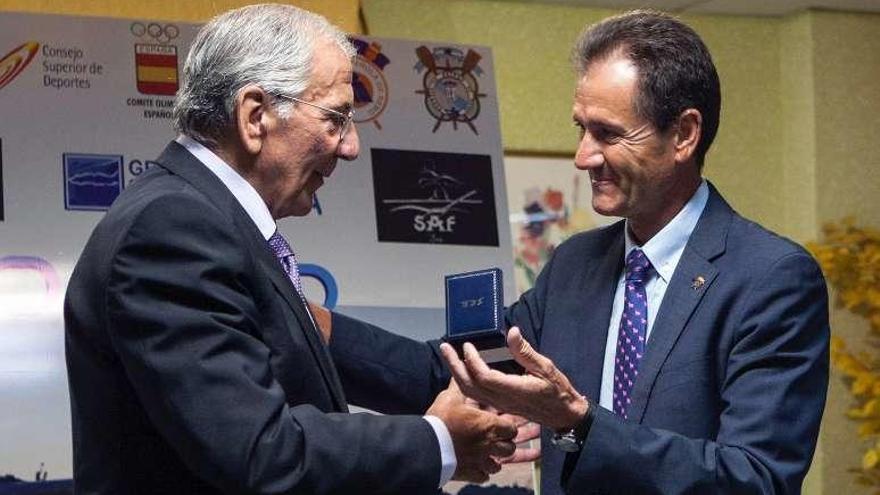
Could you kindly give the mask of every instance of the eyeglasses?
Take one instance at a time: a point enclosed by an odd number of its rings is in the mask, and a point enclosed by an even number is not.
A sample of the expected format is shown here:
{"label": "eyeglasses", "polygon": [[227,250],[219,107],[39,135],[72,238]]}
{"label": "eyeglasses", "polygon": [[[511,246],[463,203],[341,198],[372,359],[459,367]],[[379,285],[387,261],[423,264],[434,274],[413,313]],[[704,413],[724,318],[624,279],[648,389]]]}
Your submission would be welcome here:
{"label": "eyeglasses", "polygon": [[339,130],[339,141],[343,140],[347,132],[353,125],[354,109],[349,109],[348,113],[345,113],[306,101],[295,97],[280,94],[274,96],[284,99],[303,104],[309,106],[317,108],[332,116],[333,125]]}

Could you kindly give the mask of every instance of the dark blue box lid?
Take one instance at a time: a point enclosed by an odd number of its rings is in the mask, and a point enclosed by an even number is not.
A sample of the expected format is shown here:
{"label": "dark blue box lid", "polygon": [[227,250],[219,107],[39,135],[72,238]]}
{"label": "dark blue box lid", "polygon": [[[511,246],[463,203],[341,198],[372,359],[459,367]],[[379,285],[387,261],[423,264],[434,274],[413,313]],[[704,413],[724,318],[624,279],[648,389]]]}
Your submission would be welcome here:
{"label": "dark blue box lid", "polygon": [[503,336],[503,283],[502,272],[498,267],[482,270],[449,275],[445,276],[446,296],[446,321],[447,325],[446,336],[447,340],[470,340],[489,336],[494,337]]}

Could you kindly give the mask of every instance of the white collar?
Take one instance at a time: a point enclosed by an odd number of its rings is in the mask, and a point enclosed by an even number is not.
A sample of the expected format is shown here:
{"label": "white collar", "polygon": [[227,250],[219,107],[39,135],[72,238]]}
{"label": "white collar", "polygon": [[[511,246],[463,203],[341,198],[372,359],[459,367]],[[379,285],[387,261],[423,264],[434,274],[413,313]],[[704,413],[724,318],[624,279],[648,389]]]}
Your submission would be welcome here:
{"label": "white collar", "polygon": [[241,205],[259,229],[264,238],[268,240],[277,228],[276,224],[270,213],[266,204],[254,187],[229,165],[207,147],[188,136],[182,134],[177,137],[175,141],[184,147],[221,180]]}
{"label": "white collar", "polygon": [[706,181],[702,180],[700,185],[691,198],[669,223],[643,245],[639,247],[631,237],[628,219],[625,226],[625,249],[624,256],[628,255],[634,248],[641,248],[660,277],[668,284],[690,236],[695,228],[708,200],[709,190]]}

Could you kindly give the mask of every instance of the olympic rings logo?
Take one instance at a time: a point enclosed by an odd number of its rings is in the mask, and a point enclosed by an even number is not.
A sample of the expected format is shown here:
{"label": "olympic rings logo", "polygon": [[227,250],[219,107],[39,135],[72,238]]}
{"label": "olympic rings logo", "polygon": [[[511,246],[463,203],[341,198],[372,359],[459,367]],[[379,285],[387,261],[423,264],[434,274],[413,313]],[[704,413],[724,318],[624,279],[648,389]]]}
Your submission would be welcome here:
{"label": "olympic rings logo", "polygon": [[154,22],[145,24],[140,22],[135,22],[130,25],[130,30],[133,35],[139,38],[146,36],[161,44],[165,44],[175,39],[179,36],[179,28],[173,24],[162,25]]}

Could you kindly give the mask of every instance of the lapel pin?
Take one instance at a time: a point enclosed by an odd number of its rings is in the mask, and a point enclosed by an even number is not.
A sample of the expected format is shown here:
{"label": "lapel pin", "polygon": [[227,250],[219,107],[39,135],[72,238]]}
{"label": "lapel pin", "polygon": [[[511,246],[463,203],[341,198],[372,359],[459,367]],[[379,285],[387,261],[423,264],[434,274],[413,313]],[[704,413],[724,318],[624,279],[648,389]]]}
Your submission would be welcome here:
{"label": "lapel pin", "polygon": [[696,276],[692,281],[691,288],[695,290],[699,289],[705,284],[705,280],[703,276]]}

